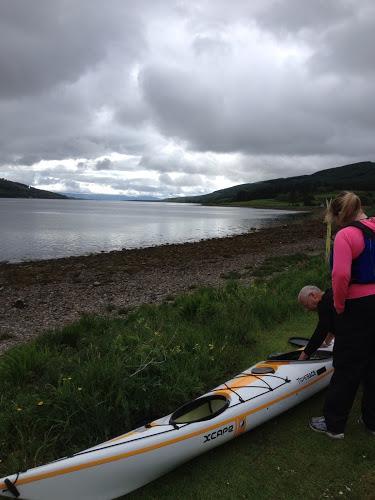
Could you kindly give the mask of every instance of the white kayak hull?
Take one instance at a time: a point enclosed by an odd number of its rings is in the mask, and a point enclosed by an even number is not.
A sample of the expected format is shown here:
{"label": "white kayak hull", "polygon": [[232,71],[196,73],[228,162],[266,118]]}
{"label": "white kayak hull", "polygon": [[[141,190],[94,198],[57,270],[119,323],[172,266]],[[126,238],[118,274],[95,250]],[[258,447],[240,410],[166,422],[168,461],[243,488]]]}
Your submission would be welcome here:
{"label": "white kayak hull", "polygon": [[[178,411],[124,435],[69,457],[0,479],[0,494],[7,498],[17,498],[31,500],[111,500],[137,489],[188,460],[230,440],[243,433],[282,413],[326,387],[330,380],[333,370],[331,356],[324,359],[303,362],[271,360],[259,363],[193,402],[198,409],[189,412],[174,420],[174,415],[178,415]],[[178,423],[189,415],[203,411],[199,407],[212,404],[225,405],[216,416],[189,423]],[[269,373],[253,374],[254,367],[256,371],[274,370]]]}

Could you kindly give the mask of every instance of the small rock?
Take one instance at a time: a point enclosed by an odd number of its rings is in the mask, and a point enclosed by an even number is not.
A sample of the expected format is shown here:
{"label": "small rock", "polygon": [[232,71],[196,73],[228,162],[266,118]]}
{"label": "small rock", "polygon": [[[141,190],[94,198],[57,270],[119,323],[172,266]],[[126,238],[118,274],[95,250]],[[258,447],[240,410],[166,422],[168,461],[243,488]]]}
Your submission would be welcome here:
{"label": "small rock", "polygon": [[99,286],[102,284],[98,281],[95,281],[93,284],[93,286]]}
{"label": "small rock", "polygon": [[17,299],[12,305],[12,307],[20,309],[23,309],[28,306],[27,305],[25,301],[21,299]]}

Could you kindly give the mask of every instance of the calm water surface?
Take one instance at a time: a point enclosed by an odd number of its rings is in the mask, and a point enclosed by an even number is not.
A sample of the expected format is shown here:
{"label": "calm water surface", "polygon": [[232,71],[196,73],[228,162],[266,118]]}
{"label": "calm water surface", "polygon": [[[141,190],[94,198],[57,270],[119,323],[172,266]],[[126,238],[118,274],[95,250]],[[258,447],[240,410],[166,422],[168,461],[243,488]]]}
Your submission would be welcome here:
{"label": "calm water surface", "polygon": [[137,248],[172,243],[191,242],[216,237],[223,237],[247,232],[253,228],[259,228],[281,219],[285,219],[296,213],[276,210],[229,207],[210,207],[193,204],[185,204],[154,202],[138,202],[70,200],[0,199],[0,261],[14,261],[46,259],[121,249]]}

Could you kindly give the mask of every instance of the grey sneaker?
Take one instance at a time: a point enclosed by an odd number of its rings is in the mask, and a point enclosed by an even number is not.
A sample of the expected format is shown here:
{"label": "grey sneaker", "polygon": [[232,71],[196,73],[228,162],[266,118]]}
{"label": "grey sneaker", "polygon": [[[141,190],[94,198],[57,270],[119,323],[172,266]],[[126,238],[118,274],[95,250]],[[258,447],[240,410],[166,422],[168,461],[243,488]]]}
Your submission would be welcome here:
{"label": "grey sneaker", "polygon": [[358,419],[358,423],[362,424],[368,432],[374,435],[375,435],[375,430],[371,429],[364,423],[363,418],[361,415]]}
{"label": "grey sneaker", "polygon": [[325,434],[331,438],[336,439],[343,439],[344,437],[344,433],[336,433],[329,431],[328,430],[326,424],[324,415],[320,417],[312,417],[309,422],[310,428],[316,432],[320,432]]}

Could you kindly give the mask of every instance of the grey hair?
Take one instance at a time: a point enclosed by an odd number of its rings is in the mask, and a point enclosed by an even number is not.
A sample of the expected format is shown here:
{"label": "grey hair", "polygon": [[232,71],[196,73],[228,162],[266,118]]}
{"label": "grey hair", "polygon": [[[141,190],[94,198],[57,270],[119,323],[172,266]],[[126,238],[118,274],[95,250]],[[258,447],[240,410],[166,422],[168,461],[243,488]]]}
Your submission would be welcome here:
{"label": "grey hair", "polygon": [[304,286],[300,291],[298,295],[298,302],[301,303],[306,302],[309,295],[313,293],[321,293],[321,290],[317,287],[313,285],[306,285],[308,286]]}

